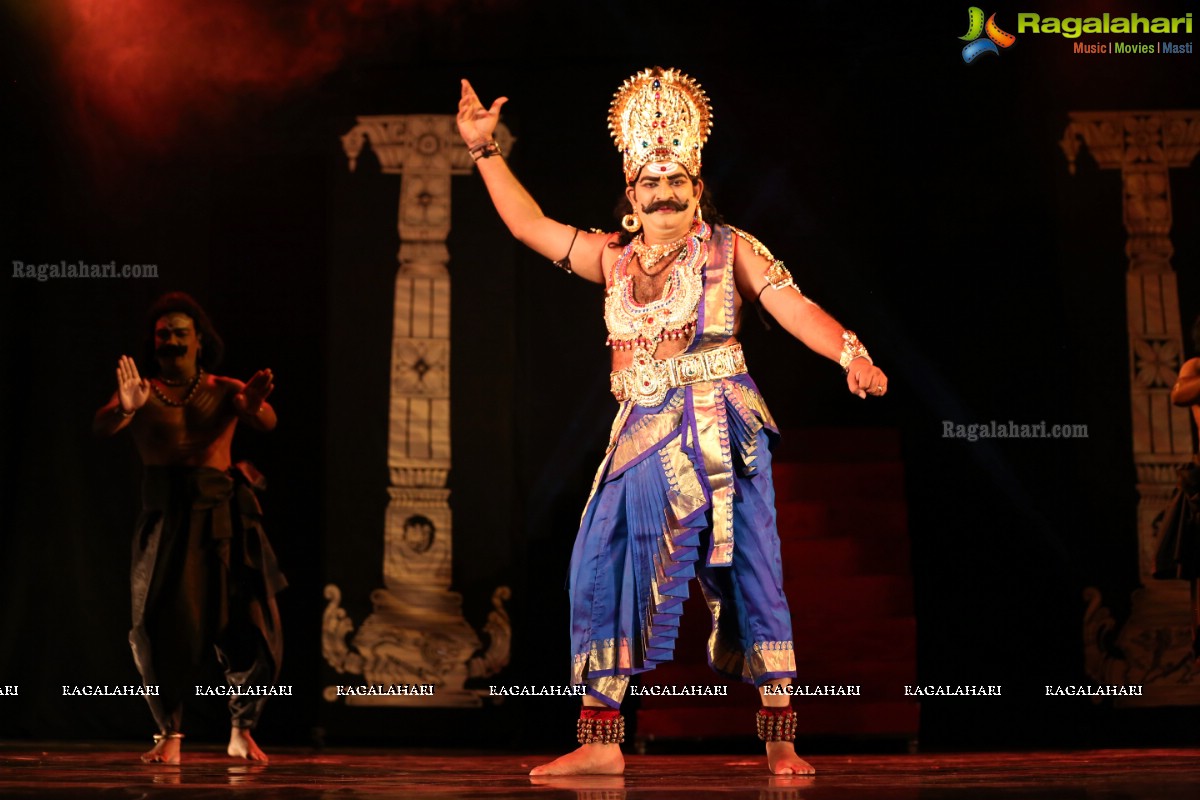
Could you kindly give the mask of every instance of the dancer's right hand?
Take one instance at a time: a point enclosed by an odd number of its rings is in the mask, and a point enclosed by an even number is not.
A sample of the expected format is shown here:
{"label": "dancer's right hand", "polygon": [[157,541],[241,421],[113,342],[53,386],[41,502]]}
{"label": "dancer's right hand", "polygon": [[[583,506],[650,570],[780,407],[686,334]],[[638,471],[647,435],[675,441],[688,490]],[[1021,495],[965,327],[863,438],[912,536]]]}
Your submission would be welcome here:
{"label": "dancer's right hand", "polygon": [[465,143],[470,147],[492,140],[494,131],[499,121],[501,106],[508,101],[507,97],[497,97],[489,108],[485,109],[468,80],[462,79],[461,85],[462,91],[458,109],[457,120],[458,129]]}
{"label": "dancer's right hand", "polygon": [[119,361],[116,371],[118,399],[123,412],[127,415],[134,413],[146,403],[150,392],[150,385],[149,381],[140,377],[134,359],[124,354]]}

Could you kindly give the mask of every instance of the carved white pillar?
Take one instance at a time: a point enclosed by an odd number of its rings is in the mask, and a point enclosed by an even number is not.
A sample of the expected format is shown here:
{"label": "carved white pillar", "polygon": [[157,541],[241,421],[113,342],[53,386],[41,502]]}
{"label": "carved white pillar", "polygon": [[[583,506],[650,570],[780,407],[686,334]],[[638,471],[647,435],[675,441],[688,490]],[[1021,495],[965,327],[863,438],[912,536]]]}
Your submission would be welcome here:
{"label": "carved white pillar", "polygon": [[[398,227],[400,245],[394,291],[388,443],[389,502],[385,518],[383,572],[385,588],[371,593],[375,611],[361,626],[350,648],[344,639],[354,628],[340,607],[341,592],[335,585],[328,585],[322,649],[328,662],[340,672],[365,675],[367,685],[435,684],[433,696],[348,696],[348,705],[479,705],[479,694],[463,689],[465,679],[494,673],[508,662],[509,628],[501,602],[509,597],[507,587],[499,587],[493,597],[495,609],[486,628],[491,643],[486,654],[478,655],[480,639],[462,616],[462,596],[450,590],[452,575],[452,520],[446,483],[451,465],[450,418],[450,278],[446,242],[450,229],[451,175],[469,173],[474,166],[450,115],[364,116],[342,140],[352,171],[365,142],[369,142],[385,173],[401,175]],[[503,150],[509,150],[512,138],[502,125],[495,132]],[[326,700],[337,700],[336,687],[326,687]]]}
{"label": "carved white pillar", "polygon": [[1073,113],[1061,144],[1073,172],[1080,146],[1084,144],[1102,169],[1121,169],[1129,270],[1126,277],[1134,463],[1137,474],[1138,507],[1137,516],[1140,589],[1134,593],[1131,617],[1116,636],[1125,658],[1114,658],[1105,641],[1117,628],[1095,589],[1086,592],[1089,607],[1085,624],[1085,648],[1089,674],[1100,682],[1147,685],[1144,698],[1129,698],[1128,705],[1200,704],[1200,676],[1189,662],[1191,635],[1187,584],[1181,581],[1157,581],[1152,578],[1160,534],[1156,524],[1166,507],[1176,483],[1175,468],[1192,457],[1189,412],[1170,403],[1170,392],[1181,366],[1183,348],[1176,276],[1171,264],[1173,249],[1169,236],[1172,220],[1169,169],[1188,167],[1200,148],[1200,111],[1115,111]]}

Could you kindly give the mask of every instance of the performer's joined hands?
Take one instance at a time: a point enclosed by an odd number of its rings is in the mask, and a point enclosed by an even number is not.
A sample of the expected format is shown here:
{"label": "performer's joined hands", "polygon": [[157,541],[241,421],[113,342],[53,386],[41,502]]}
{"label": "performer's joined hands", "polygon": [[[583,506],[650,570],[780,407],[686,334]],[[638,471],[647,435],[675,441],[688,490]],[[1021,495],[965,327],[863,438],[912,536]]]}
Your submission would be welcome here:
{"label": "performer's joined hands", "polygon": [[268,368],[256,372],[238,393],[234,396],[233,401],[235,409],[238,413],[253,416],[257,414],[266,398],[270,395],[274,388],[272,371]]}

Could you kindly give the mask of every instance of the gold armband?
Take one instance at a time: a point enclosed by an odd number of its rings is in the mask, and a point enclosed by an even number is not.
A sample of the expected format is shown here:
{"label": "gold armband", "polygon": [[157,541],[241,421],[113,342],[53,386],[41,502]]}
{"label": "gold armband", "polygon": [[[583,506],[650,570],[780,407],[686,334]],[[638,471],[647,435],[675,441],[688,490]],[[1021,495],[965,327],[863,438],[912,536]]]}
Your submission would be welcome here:
{"label": "gold armband", "polygon": [[793,277],[782,261],[773,261],[764,276],[767,285],[774,290],[780,290],[787,287],[791,287],[795,288]]}
{"label": "gold armband", "polygon": [[848,373],[850,362],[857,358],[866,358],[869,362],[873,364],[866,348],[858,339],[855,333],[849,330],[844,330],[842,334],[843,346],[839,359],[839,363],[842,368],[844,373]]}
{"label": "gold armband", "polygon": [[768,261],[769,266],[763,277],[766,282],[756,297],[756,302],[768,286],[774,290],[779,290],[790,287],[800,291],[794,282],[793,277],[782,261],[777,261],[767,248],[757,238],[738,228],[729,225],[731,231],[750,245],[754,253]]}

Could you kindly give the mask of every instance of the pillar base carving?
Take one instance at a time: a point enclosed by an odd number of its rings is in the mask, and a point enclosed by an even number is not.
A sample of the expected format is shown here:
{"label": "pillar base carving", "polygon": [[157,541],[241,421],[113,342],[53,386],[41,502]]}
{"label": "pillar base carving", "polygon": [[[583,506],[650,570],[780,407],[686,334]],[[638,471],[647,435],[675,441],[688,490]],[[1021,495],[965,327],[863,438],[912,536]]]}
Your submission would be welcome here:
{"label": "pillar base carving", "polygon": [[1189,586],[1185,580],[1152,581],[1132,594],[1133,604],[1129,619],[1119,628],[1107,607],[1102,606],[1101,592],[1092,586],[1085,590],[1084,647],[1086,673],[1099,685],[1143,686],[1143,696],[1121,696],[1112,698],[1116,707],[1139,707],[1200,705],[1200,669],[1193,654]]}
{"label": "pillar base carving", "polygon": [[[461,688],[471,675],[470,664],[481,643],[475,632],[462,618],[461,594],[424,589],[376,590],[371,596],[375,610],[361,625],[349,646],[344,637],[353,631],[353,624],[340,607],[341,593],[336,585],[326,586],[325,595],[330,602],[325,613],[325,634],[323,641],[326,659],[342,672],[364,676],[366,686],[400,686],[425,685],[433,687],[433,695],[352,695],[345,697],[348,706],[467,707],[479,706],[486,691]],[[327,687],[324,692],[325,699],[333,703],[338,696],[336,687]]]}

